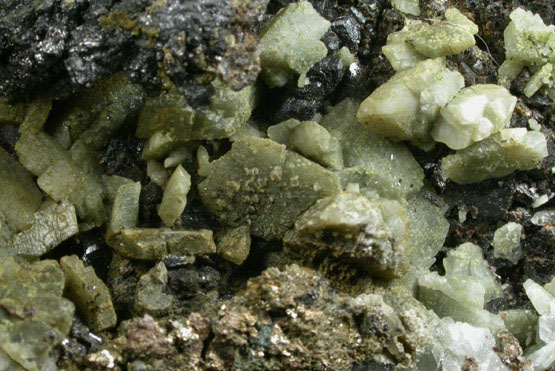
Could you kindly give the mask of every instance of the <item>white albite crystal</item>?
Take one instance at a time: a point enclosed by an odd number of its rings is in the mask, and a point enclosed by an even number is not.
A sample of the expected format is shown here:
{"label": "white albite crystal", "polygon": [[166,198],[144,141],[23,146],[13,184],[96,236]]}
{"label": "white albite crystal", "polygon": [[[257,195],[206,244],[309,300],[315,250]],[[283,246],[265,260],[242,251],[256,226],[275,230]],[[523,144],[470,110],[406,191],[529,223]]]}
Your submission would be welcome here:
{"label": "white albite crystal", "polygon": [[555,361],[555,342],[551,342],[531,353],[526,356],[531,361],[534,371],[543,371],[550,367]]}
{"label": "white albite crystal", "polygon": [[432,131],[432,136],[435,140],[446,144],[453,149],[462,149],[486,138],[492,134],[499,131],[509,122],[516,104],[517,99],[513,96],[503,86],[488,84],[481,84],[462,89],[441,111],[441,118]]}
{"label": "white albite crystal", "polygon": [[499,371],[508,370],[494,350],[496,344],[494,336],[488,329],[473,326],[469,324],[460,322],[456,322],[449,318],[443,318],[438,327],[436,341],[434,344],[433,354],[443,370],[461,370],[467,359],[472,358],[478,366],[478,370],[482,371]]}
{"label": "white albite crystal", "polygon": [[538,323],[538,331],[539,339],[546,343],[555,342],[555,314],[550,315],[546,315],[540,316]]}
{"label": "white albite crystal", "polygon": [[520,242],[522,231],[522,227],[519,223],[509,222],[496,230],[494,234],[493,244],[494,248],[494,256],[497,258],[502,258],[510,261],[515,265],[522,256],[522,250],[520,247]]}
{"label": "white albite crystal", "polygon": [[527,278],[523,285],[527,295],[538,313],[543,316],[544,315],[555,314],[555,313],[551,313],[551,304],[555,302],[555,297],[549,293],[546,289],[532,280]]}

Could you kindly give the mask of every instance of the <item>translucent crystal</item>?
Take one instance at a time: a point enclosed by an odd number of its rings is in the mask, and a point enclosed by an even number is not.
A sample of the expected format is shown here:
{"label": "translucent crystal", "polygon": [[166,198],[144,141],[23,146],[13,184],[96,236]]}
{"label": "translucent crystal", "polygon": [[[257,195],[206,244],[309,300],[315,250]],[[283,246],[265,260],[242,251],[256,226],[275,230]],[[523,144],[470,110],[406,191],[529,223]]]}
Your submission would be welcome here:
{"label": "translucent crystal", "polygon": [[190,176],[184,168],[179,164],[175,169],[168,181],[168,182],[165,188],[161,203],[158,209],[158,214],[166,226],[172,226],[178,218],[179,219],[185,208],[187,201],[187,197],[191,184]]}
{"label": "translucent crystal", "polygon": [[522,250],[520,247],[520,240],[522,232],[522,227],[519,223],[509,222],[495,231],[493,240],[494,252],[494,256],[498,258],[503,258],[509,260],[515,265],[521,257],[522,259]]}
{"label": "translucent crystal", "polygon": [[464,78],[457,72],[452,72],[445,67],[445,62],[441,59],[430,59],[419,63],[410,69],[398,72],[389,80],[378,88],[367,98],[363,101],[357,113],[358,121],[368,126],[374,130],[394,140],[429,140],[430,131],[439,111],[464,85]]}
{"label": "translucent crystal", "polygon": [[459,151],[442,159],[442,176],[460,184],[474,183],[485,179],[503,177],[517,170],[530,170],[538,167],[541,161],[548,155],[546,137],[542,133],[534,131],[528,131],[524,128],[513,128],[502,130],[498,133],[465,149]]}
{"label": "translucent crystal", "polygon": [[552,295],[540,285],[536,283],[531,279],[527,279],[523,284],[525,290],[527,295],[532,303],[537,312],[541,315],[546,315],[553,314],[555,313],[551,313],[551,304],[555,301],[555,297]]}
{"label": "translucent crystal", "polygon": [[309,2],[303,1],[296,3],[292,3],[278,12],[274,18],[269,21],[260,33],[260,57],[262,69],[262,76],[267,85],[273,88],[283,86],[296,74],[302,75],[299,80],[302,86],[303,75],[317,62],[326,57],[327,51],[325,44],[318,40],[329,30],[331,23],[317,13]]}
{"label": "translucent crystal", "polygon": [[500,296],[501,292],[500,285],[496,282],[487,262],[484,258],[480,247],[471,243],[465,243],[454,249],[449,251],[443,261],[443,264],[447,275],[453,275],[458,274],[470,276],[479,281],[484,286],[486,295],[485,300],[488,301]]}
{"label": "translucent crystal", "polygon": [[437,141],[443,142],[453,149],[463,149],[474,143],[482,140],[499,131],[509,122],[516,104],[517,99],[510,94],[508,90],[498,85],[482,84],[484,85],[475,85],[461,90],[441,111],[441,118],[432,131],[432,137]]}
{"label": "translucent crystal", "polygon": [[350,183],[359,185],[360,191],[364,194],[378,193],[382,197],[393,199],[408,198],[415,194],[422,188],[424,175],[422,170],[408,149],[403,144],[396,144],[370,128],[366,125],[361,124],[356,120],[357,105],[348,98],[337,105],[329,109],[328,114],[323,117],[320,124],[328,130],[332,136],[338,139],[342,147],[344,167],[339,173],[343,187]]}

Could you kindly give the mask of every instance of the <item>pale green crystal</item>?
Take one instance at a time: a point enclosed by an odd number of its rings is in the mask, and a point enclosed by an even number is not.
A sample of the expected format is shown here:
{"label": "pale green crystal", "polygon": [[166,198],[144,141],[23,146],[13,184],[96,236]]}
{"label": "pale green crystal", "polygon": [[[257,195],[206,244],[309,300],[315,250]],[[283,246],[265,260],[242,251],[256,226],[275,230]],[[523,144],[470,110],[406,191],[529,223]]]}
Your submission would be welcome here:
{"label": "pale green crystal", "polygon": [[400,12],[415,16],[419,16],[420,14],[419,0],[392,0],[391,2],[394,8]]}
{"label": "pale green crystal", "polygon": [[[321,199],[299,217],[295,223],[295,229],[285,233],[284,244],[294,255],[298,255],[306,259],[318,261],[328,256],[353,265],[374,275],[388,278],[401,276],[405,272],[407,264],[401,242],[404,237],[405,224],[408,218],[403,208],[399,205],[399,209],[389,208],[386,222],[381,209],[386,209],[389,204],[377,198],[370,200],[356,192],[342,192],[332,196]],[[395,235],[401,229],[402,236]],[[396,215],[392,210],[398,211]],[[394,225],[394,229],[389,228]]]}
{"label": "pale green crystal", "polygon": [[317,123],[312,121],[299,122],[298,120],[291,119],[268,128],[268,137],[273,140],[279,143],[284,144],[289,148],[322,165],[340,171],[343,167],[343,160],[341,147],[337,139],[331,135],[326,129]]}
{"label": "pale green crystal", "polygon": [[280,238],[286,230],[292,226],[297,216],[304,211],[318,199],[339,192],[339,182],[336,176],[321,166],[293,152],[286,150],[285,146],[268,139],[252,137],[243,137],[233,143],[230,151],[220,158],[206,165],[206,169],[200,169],[199,173],[206,174],[207,178],[200,183],[198,187],[203,204],[224,223],[230,226],[239,226],[250,222],[251,234],[268,239]]}
{"label": "pale green crystal", "polygon": [[524,90],[524,94],[529,98],[532,96],[544,85],[552,87],[555,79],[555,73],[554,75],[553,65],[550,63],[546,63],[535,73],[527,84]]}
{"label": "pale green crystal", "polygon": [[372,130],[368,126],[358,123],[356,117],[357,105],[348,98],[337,105],[329,109],[328,114],[323,117],[319,124],[328,130],[333,137],[337,138],[342,148],[343,155],[344,169],[338,172],[343,187],[346,187],[349,183],[358,184],[361,192],[367,194],[377,193],[382,197],[394,199],[407,198],[415,194],[422,188],[424,175],[422,170],[408,149],[402,144],[395,144],[380,134]]}
{"label": "pale green crystal", "polygon": [[480,247],[471,243],[465,243],[449,251],[443,261],[445,271],[447,276],[456,275],[462,275],[471,277],[485,288],[485,300],[486,302],[499,297],[502,295],[500,284],[496,282],[493,274],[490,270],[487,262],[484,258]]}
{"label": "pale green crystal", "polygon": [[418,293],[417,297],[427,308],[431,309],[440,317],[450,317],[456,321],[466,322],[475,326],[488,328],[493,331],[497,331],[505,329],[505,325],[500,317],[489,312],[483,309],[479,304],[483,302],[484,288],[480,283],[467,276],[461,275],[454,275],[443,277],[439,276],[436,272],[431,272],[418,279]]}
{"label": "pale green crystal", "polygon": [[134,183],[133,180],[128,178],[117,175],[102,175],[102,183],[106,197],[106,198],[109,203],[113,203],[119,188],[122,185]]}
{"label": "pale green crystal", "polygon": [[548,62],[555,63],[555,25],[546,26],[540,16],[531,12],[518,7],[510,15],[511,21],[504,32],[506,55],[507,59],[512,63],[516,63],[521,62],[527,65],[531,65],[540,66]]}
{"label": "pale green crystal", "polygon": [[4,149],[0,148],[0,221],[4,222],[6,227],[17,231],[27,227],[33,222],[33,214],[40,206],[42,202],[42,196],[33,179],[31,174],[18,162],[13,159]]}
{"label": "pale green crystal", "polygon": [[532,344],[535,340],[535,336],[537,332],[538,317],[533,310],[525,309],[512,309],[510,310],[502,311],[500,314],[509,332],[515,336],[520,342],[521,346],[526,347]]}
{"label": "pale green crystal", "polygon": [[92,266],[85,267],[82,261],[75,255],[61,257],[60,264],[66,278],[66,284],[64,292],[64,296],[70,299],[76,306],[78,311],[84,318],[88,326],[94,331],[102,331],[115,326],[117,319],[113,306],[109,290],[102,280],[98,278]]}
{"label": "pale green crystal", "polygon": [[452,99],[455,95],[464,85],[464,78],[457,72],[452,72],[446,68],[444,60],[440,59],[430,59],[419,63],[410,69],[398,72],[389,80],[378,88],[367,98],[363,101],[357,113],[357,119],[362,123],[394,140],[427,140],[439,110]]}
{"label": "pale green crystal", "polygon": [[90,168],[83,166],[85,163],[75,161],[69,152],[60,147],[52,138],[43,132],[22,135],[16,144],[15,150],[22,165],[38,177],[37,182],[40,188],[54,200],[60,202],[68,199],[74,206],[79,218],[92,222],[99,227],[106,221],[106,212],[103,202],[104,192],[99,174],[92,172]]}
{"label": "pale green crystal", "polygon": [[532,280],[528,278],[523,284],[524,289],[532,304],[536,310],[540,315],[546,315],[553,314],[551,311],[551,304],[555,302],[555,296],[550,294],[546,289]]}
{"label": "pale green crystal", "polygon": [[15,254],[27,257],[39,257],[45,254],[67,239],[75,235],[79,232],[77,221],[77,217],[73,205],[67,202],[59,204],[53,203],[34,213],[34,220],[31,226],[17,234],[13,238],[13,247]]}
{"label": "pale green crystal", "polygon": [[461,90],[441,111],[441,116],[431,133],[434,140],[445,143],[452,149],[462,149],[482,140],[499,131],[509,123],[511,117],[517,101],[516,97],[512,96],[507,89],[499,85],[485,84],[479,84]]}
{"label": "pale green crystal", "polygon": [[405,207],[409,218],[408,222],[407,235],[402,243],[406,256],[407,261],[415,267],[422,269],[428,269],[434,263],[436,255],[442,247],[449,230],[449,223],[444,215],[448,208],[447,204],[429,187],[425,187],[406,201]]}
{"label": "pale green crystal", "polygon": [[[445,56],[451,54],[457,54],[462,52],[475,44],[474,35],[478,33],[478,27],[455,8],[450,8],[445,13],[445,21],[439,20],[432,20],[431,24],[420,21],[409,21],[402,30],[388,35],[387,43],[382,49],[384,54],[392,65],[395,71],[401,71],[413,67],[419,62],[427,58],[436,58]],[[402,1],[407,4],[406,0]]]}
{"label": "pale green crystal", "polygon": [[330,29],[330,22],[318,14],[309,2],[302,1],[297,3],[292,3],[278,12],[265,26],[260,34],[260,58],[262,69],[261,75],[268,86],[272,88],[283,86],[297,74],[300,75],[299,86],[304,85],[304,74],[316,63],[325,57],[327,53],[327,48],[319,39]]}
{"label": "pale green crystal", "polygon": [[155,184],[164,189],[167,183],[168,179],[168,175],[165,168],[163,164],[155,160],[147,160],[147,175]]}
{"label": "pale green crystal", "polygon": [[460,184],[474,183],[489,178],[497,178],[505,176],[516,170],[530,170],[538,167],[543,159],[547,156],[547,144],[545,135],[536,131],[528,131],[524,128],[513,128],[502,130],[498,133],[465,149],[459,151],[442,159],[441,166],[442,176]]}
{"label": "pale green crystal", "polygon": [[522,250],[520,247],[520,240],[522,232],[522,227],[519,223],[509,222],[496,230],[494,234],[493,244],[494,248],[494,256],[498,258],[503,258],[508,260],[515,264],[522,258],[523,254]]}
{"label": "pale green crystal", "polygon": [[113,203],[111,214],[106,233],[106,239],[110,245],[118,242],[111,241],[120,233],[122,229],[136,226],[138,222],[139,210],[139,201],[141,189],[141,185],[140,182],[134,182],[132,183],[123,184],[118,187]]}
{"label": "pale green crystal", "polygon": [[166,226],[172,226],[178,218],[179,219],[186,206],[187,200],[187,194],[189,191],[191,184],[190,176],[184,168],[180,165],[178,165],[169,179],[164,191],[161,203],[158,209],[158,214]]}
{"label": "pale green crystal", "polygon": [[163,164],[166,169],[175,167],[180,164],[183,164],[191,155],[190,149],[184,146],[181,146],[171,152],[164,160]]}

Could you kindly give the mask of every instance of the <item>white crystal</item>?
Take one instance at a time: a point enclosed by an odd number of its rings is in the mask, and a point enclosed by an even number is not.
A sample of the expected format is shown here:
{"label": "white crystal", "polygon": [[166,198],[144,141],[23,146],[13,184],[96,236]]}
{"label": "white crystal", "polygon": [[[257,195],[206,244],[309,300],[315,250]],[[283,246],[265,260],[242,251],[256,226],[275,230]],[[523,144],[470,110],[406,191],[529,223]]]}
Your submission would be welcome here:
{"label": "white crystal", "polygon": [[555,313],[551,313],[551,304],[555,301],[555,297],[553,296],[540,285],[528,278],[523,285],[527,295],[532,303],[537,312],[541,315],[555,314]]}
{"label": "white crystal", "polygon": [[503,258],[509,260],[515,265],[522,256],[522,250],[520,247],[520,242],[522,231],[522,227],[519,223],[509,222],[496,230],[494,234],[493,244],[494,248],[494,256],[498,258]]}
{"label": "white crystal", "polygon": [[499,85],[481,84],[462,89],[441,111],[441,118],[432,131],[432,136],[435,140],[446,144],[453,149],[463,149],[474,143],[482,140],[499,131],[509,122],[516,104],[517,99],[510,94],[508,90]]}
{"label": "white crystal", "polygon": [[555,342],[555,315],[553,314],[551,315],[544,315],[539,317],[538,326],[539,330],[538,332],[540,340],[544,341],[546,343]]}

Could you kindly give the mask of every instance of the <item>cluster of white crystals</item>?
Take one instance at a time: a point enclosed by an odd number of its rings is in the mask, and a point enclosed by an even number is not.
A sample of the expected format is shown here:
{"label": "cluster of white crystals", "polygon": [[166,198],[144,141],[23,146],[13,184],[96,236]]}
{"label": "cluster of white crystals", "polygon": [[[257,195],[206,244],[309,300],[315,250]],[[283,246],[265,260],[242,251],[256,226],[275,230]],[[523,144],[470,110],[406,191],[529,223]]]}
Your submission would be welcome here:
{"label": "cluster of white crystals", "polygon": [[531,348],[526,357],[532,362],[532,366],[535,371],[544,370],[555,364],[555,278],[543,287],[530,279],[524,282],[523,286],[532,304],[540,316],[538,322],[538,337],[536,341],[537,345]]}

